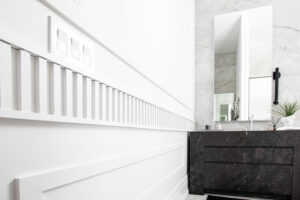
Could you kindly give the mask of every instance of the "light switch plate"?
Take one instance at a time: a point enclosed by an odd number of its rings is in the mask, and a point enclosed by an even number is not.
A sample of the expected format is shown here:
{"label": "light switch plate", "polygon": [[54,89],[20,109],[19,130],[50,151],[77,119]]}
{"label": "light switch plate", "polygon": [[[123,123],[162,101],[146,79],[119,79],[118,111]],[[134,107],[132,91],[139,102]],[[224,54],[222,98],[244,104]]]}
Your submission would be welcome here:
{"label": "light switch plate", "polygon": [[83,60],[86,65],[90,66],[91,64],[92,57],[91,50],[88,46],[83,45]]}
{"label": "light switch plate", "polygon": [[56,49],[63,54],[67,55],[68,53],[68,48],[69,46],[68,41],[69,39],[67,34],[63,31],[59,29],[57,29],[57,36]]}
{"label": "light switch plate", "polygon": [[89,38],[78,31],[74,28],[58,19],[54,19],[51,15],[50,20],[49,41],[49,52],[54,56],[59,59],[63,60],[63,61],[68,63],[69,67],[75,66],[75,68],[79,68],[90,71],[94,69],[94,50],[92,47],[92,42]]}
{"label": "light switch plate", "polygon": [[75,60],[80,60],[80,51],[81,47],[80,49],[81,44],[76,39],[72,38],[71,37],[71,42],[70,49],[72,58],[77,59]]}

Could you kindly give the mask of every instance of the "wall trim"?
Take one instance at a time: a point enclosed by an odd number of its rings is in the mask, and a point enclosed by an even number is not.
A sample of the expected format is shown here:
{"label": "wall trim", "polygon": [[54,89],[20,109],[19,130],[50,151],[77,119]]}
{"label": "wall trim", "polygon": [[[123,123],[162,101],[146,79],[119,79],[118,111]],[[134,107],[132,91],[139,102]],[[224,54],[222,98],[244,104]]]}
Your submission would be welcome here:
{"label": "wall trim", "polygon": [[154,149],[135,154],[129,154],[121,156],[116,156],[103,159],[86,163],[80,164],[74,166],[63,168],[50,170],[45,172],[38,172],[38,173],[16,178],[15,180],[17,195],[17,200],[43,200],[43,192],[77,182],[86,179],[90,178],[122,168],[136,163],[145,161],[153,158],[159,156],[182,149],[185,146],[182,144],[178,144]]}
{"label": "wall trim", "polygon": [[23,120],[31,120],[35,121],[52,122],[60,123],[79,124],[93,125],[106,126],[118,127],[127,128],[137,128],[142,129],[170,131],[174,131],[178,132],[179,131],[186,132],[189,130],[193,130],[194,126],[190,124],[187,124],[186,128],[156,127],[144,125],[125,124],[116,122],[104,121],[90,120],[84,119],[80,119],[68,117],[52,115],[44,115],[39,113],[23,112],[8,110],[1,110],[0,108],[0,118],[14,119]]}
{"label": "wall trim", "polygon": [[[5,118],[72,123],[91,124],[99,125],[116,126],[165,130],[189,131],[194,129],[194,121],[158,106],[145,101],[134,96],[105,84],[92,77],[75,70],[60,65],[54,62],[22,48],[18,45],[0,41],[0,49],[5,58],[0,65],[0,75],[4,77],[0,82],[0,102],[5,102],[5,105],[0,105],[0,117]],[[19,87],[11,87],[11,89],[1,90],[5,86],[14,86],[15,84]],[[2,37],[2,33],[0,29],[0,38]]]}

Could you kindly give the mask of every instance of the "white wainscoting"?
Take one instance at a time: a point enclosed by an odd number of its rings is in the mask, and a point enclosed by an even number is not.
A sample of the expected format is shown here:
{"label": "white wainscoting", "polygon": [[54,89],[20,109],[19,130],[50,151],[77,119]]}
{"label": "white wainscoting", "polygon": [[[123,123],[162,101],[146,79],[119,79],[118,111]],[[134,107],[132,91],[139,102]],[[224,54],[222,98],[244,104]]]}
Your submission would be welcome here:
{"label": "white wainscoting", "polygon": [[100,81],[58,64],[23,49],[13,44],[0,41],[0,51],[1,55],[0,68],[0,117],[7,118],[75,123],[130,127],[173,130],[181,130],[185,131],[193,129],[194,125],[193,121],[131,95],[105,84]]}
{"label": "white wainscoting", "polygon": [[153,199],[153,195],[158,194],[158,190],[164,189],[166,183],[179,183],[179,184],[170,195],[169,199],[174,196],[175,193],[178,198],[177,192],[179,192],[183,185],[186,185],[186,177],[182,180],[178,180],[178,173],[182,173],[183,169],[185,168],[184,163],[183,149],[184,145],[178,144],[146,151],[135,154],[126,155],[103,159],[103,160],[86,163],[66,168],[58,169],[54,169],[50,171],[41,172],[23,177],[16,178],[17,196],[17,200],[43,200],[44,192],[65,186],[103,174],[113,172],[114,170],[141,162],[172,152],[180,150],[182,157],[182,164],[177,167],[156,184],[150,188],[135,200],[140,200]]}

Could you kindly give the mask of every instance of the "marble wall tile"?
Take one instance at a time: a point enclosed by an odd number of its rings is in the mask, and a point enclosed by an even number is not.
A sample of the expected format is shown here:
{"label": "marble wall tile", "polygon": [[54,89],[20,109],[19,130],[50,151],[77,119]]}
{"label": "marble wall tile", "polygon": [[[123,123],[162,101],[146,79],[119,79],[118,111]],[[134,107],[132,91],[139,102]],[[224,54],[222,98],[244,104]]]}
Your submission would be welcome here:
{"label": "marble wall tile", "polygon": [[214,93],[216,94],[229,93],[236,93],[236,53],[226,53],[224,54],[219,54],[215,55],[214,84]]}
{"label": "marble wall tile", "polygon": [[[221,129],[225,131],[236,131],[247,130],[251,130],[251,123],[247,121],[241,121],[239,122],[236,121],[232,122],[215,122],[221,124]],[[270,121],[255,121],[254,120],[252,129],[255,130],[259,130],[257,131],[264,130],[272,130],[272,122]]]}
{"label": "marble wall tile", "polygon": [[[195,54],[196,58],[195,81],[195,92],[196,98],[195,105],[197,128],[202,129],[207,124],[213,125],[213,115],[214,103],[213,99],[214,93],[214,58],[213,35],[213,19],[215,15],[269,5],[273,5],[274,18],[273,37],[273,56],[272,60],[273,68],[279,67],[281,72],[279,95],[279,102],[283,102],[287,100],[300,100],[300,22],[300,0],[212,0],[196,0],[196,8],[195,13],[196,17]],[[297,114],[296,126],[300,126],[300,111]]]}

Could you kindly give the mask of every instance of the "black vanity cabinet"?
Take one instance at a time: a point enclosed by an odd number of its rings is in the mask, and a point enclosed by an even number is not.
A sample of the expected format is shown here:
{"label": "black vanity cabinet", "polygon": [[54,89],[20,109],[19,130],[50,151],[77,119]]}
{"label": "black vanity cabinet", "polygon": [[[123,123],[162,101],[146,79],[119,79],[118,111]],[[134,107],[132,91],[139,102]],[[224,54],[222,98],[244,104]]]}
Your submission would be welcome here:
{"label": "black vanity cabinet", "polygon": [[274,199],[285,199],[300,200],[300,131],[240,131],[232,132],[226,131],[220,132],[189,132],[189,190],[191,194],[202,194],[206,193],[235,195],[259,197],[270,197]]}

